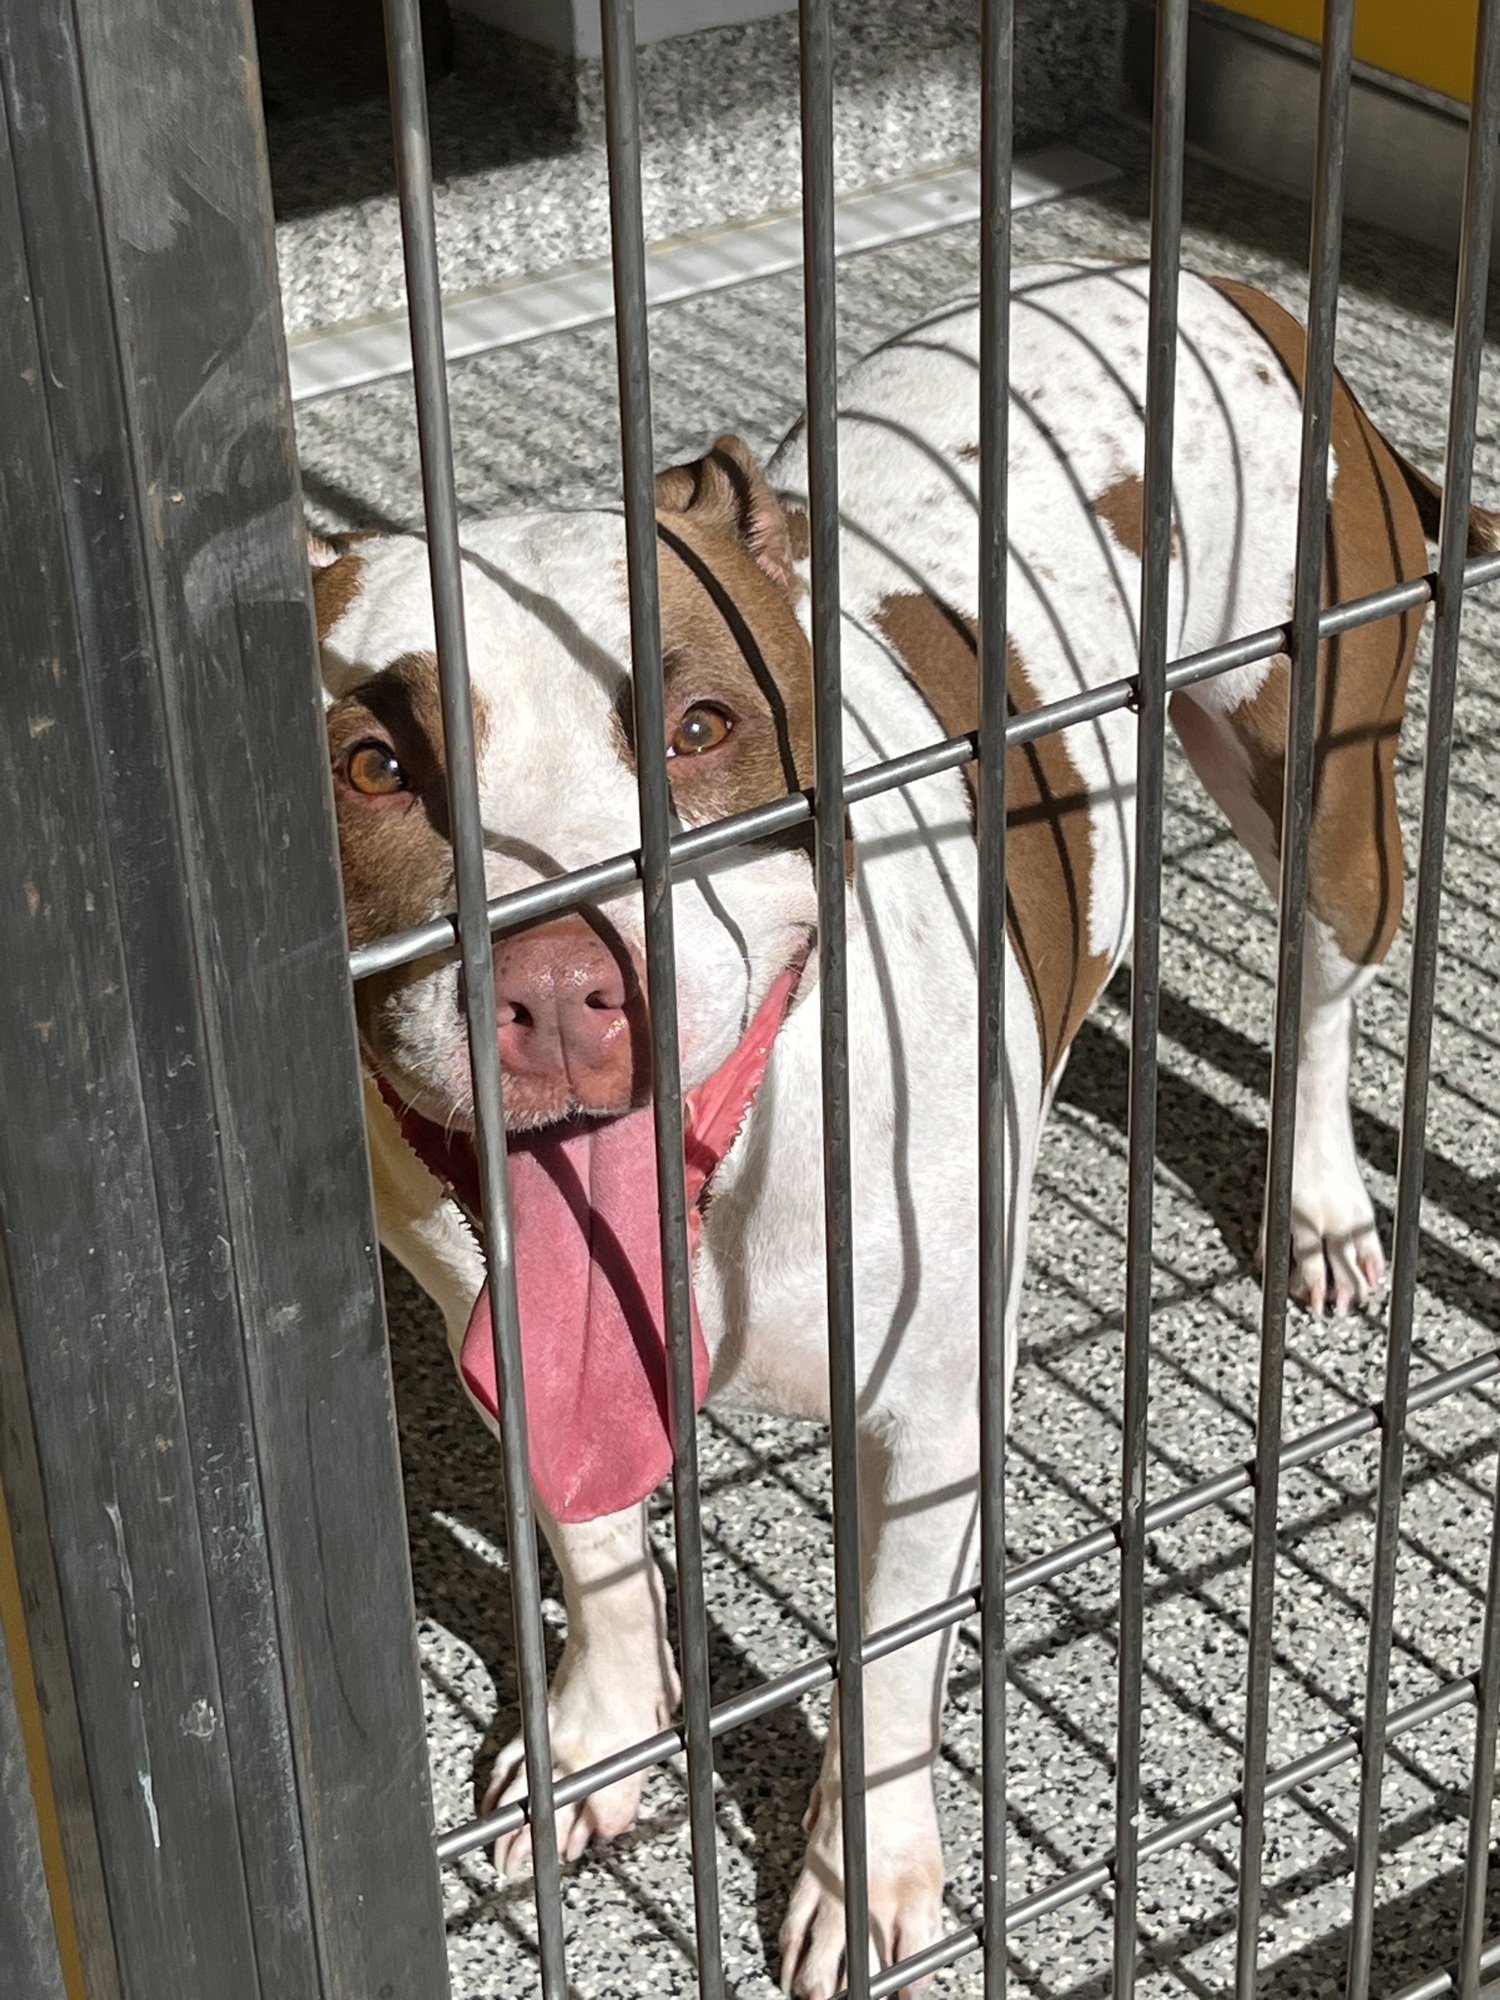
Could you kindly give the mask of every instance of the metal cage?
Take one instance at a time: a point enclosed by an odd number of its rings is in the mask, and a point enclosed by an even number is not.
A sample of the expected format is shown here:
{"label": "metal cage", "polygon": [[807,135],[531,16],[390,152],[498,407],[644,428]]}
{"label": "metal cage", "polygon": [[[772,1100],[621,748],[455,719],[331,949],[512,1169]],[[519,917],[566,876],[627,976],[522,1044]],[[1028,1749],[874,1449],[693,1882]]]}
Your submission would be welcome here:
{"label": "metal cage", "polygon": [[[1157,0],[1140,672],[1127,681],[1009,718],[1005,706],[1008,316],[1014,0],[983,0],[980,729],[846,775],[841,734],[832,64],[829,0],[801,0],[804,218],[816,784],[706,828],[676,830],[665,771],[634,0],[603,0],[606,111],[642,847],[488,903],[474,751],[418,0],[384,0],[458,889],[456,917],[345,955],[247,21],[240,8],[38,0],[0,16],[0,786],[11,976],[0,986],[0,1454],[28,1663],[0,1679],[0,1958],[16,1995],[435,1995],[447,1991],[437,1868],[529,1822],[542,1993],[569,1992],[554,1811],[610,1780],[686,1752],[699,1991],[728,1992],[721,1949],[713,1745],[724,1734],[830,1685],[842,1728],[848,1991],[863,2000],[981,1952],[987,1994],[1007,1984],[1006,1938],[1082,1897],[1111,1893],[1114,1993],[1138,1979],[1140,1866],[1213,1830],[1237,1825],[1237,2000],[1256,1985],[1266,1804],[1344,1763],[1360,1764],[1348,2000],[1367,2000],[1387,1744],[1463,1704],[1475,1710],[1463,1912],[1451,1962],[1404,2000],[1475,1999],[1500,1948],[1483,1937],[1497,1719],[1500,1718],[1500,1531],[1492,1524],[1482,1653],[1473,1671],[1393,1708],[1389,1691],[1404,1453],[1411,1414],[1500,1376],[1500,1352],[1412,1380],[1416,1278],[1458,648],[1466,591],[1500,576],[1500,556],[1465,560],[1500,104],[1500,6],[1483,0],[1460,256],[1440,556],[1433,574],[1352,603],[1324,604],[1321,577],[1354,0],[1326,0],[1294,612],[1287,626],[1169,660],[1166,621],[1188,0]],[[529,1770],[551,1773],[539,1566],[525,1436],[491,941],[500,934],[639,883],[646,925],[672,1405],[682,1723],[433,1841],[430,1828],[398,1475],[346,980],[456,947],[463,966],[501,1393],[503,1466],[523,1728]],[[1254,1459],[1147,1504],[1164,741],[1168,694],[1233,667],[1287,653],[1294,719],[1287,765],[1271,1104],[1267,1271],[1281,1272],[1289,1246],[1293,1115],[1319,639],[1432,602],[1436,606],[1391,1280],[1379,1401],[1299,1436],[1282,1424],[1286,1289],[1264,1286]],[[714,1701],[705,1632],[670,885],[674,868],[808,823],[818,881],[837,1648],[730,1700]],[[974,1588],[885,1631],[861,1631],[842,864],[846,806],[979,759],[982,1549]],[[1117,1519],[1007,1568],[1000,1180],[1005,931],[1005,748],[1123,708],[1138,716],[1122,1458]],[[982,1908],[937,1945],[871,1973],[866,1940],[862,1672],[870,1662],[978,1612],[984,1755]],[[1118,1728],[1111,1838],[1089,1863],[1018,1899],[1006,1886],[1006,1606],[1020,1594],[1085,1565],[1118,1565]],[[1186,1816],[1142,1831],[1142,1732],[1147,1537],[1238,1494],[1251,1496],[1251,1593],[1240,1783]],[[1285,1766],[1269,1759],[1279,1479],[1356,1438],[1381,1440],[1363,1716],[1359,1727]]]}

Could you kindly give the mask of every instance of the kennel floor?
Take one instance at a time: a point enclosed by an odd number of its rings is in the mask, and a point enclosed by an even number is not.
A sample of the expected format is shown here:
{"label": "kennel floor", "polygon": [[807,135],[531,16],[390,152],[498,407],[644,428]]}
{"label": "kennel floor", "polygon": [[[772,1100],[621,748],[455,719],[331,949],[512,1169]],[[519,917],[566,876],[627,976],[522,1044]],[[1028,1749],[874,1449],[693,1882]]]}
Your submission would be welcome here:
{"label": "kennel floor", "polygon": [[[1163,1032],[1153,1320],[1152,1497],[1242,1461],[1252,1449],[1259,1308],[1252,1259],[1263,1171],[1275,925],[1259,879],[1174,748],[1169,757],[1163,932]],[[1118,979],[1080,1036],[1041,1149],[1009,1464],[1010,1560],[1024,1560],[1114,1517],[1118,1482],[1128,988]],[[1493,591],[1470,601],[1457,717],[1415,1371],[1438,1370],[1500,1346],[1500,605]],[[392,1266],[388,1294],[438,1824],[469,1818],[486,1751],[516,1716],[496,1455],[454,1381],[436,1314]],[[714,1695],[719,1699],[832,1646],[832,1581],[826,1433],[801,1425],[706,1416],[700,1430]],[[1030,1893],[1106,1850],[1111,1838],[1117,1570],[1104,1560],[1011,1600],[1008,1858],[1012,1896]],[[1144,1801],[1148,1829],[1234,1787],[1243,1717],[1249,1513],[1238,1500],[1196,1514],[1152,1542],[1147,1574]],[[1378,1442],[1370,1435],[1283,1480],[1271,1756],[1279,1764],[1358,1726]],[[452,370],[460,500],[469,512],[614,500],[619,488],[613,334],[601,327],[482,357]],[[1489,1384],[1443,1401],[1411,1423],[1393,1662],[1393,1706],[1477,1663],[1500,1390]],[[724,427],[770,450],[802,405],[801,298],[796,278],[780,278],[654,314],[652,373],[659,463],[695,454]],[[564,1872],[570,1984],[579,1997],[691,1991],[691,1892],[681,1771],[653,1775],[636,1829]],[[800,1816],[818,1767],[826,1694],[727,1735],[718,1746],[720,1861],[727,1974],[741,2000],[775,1991],[775,1936],[801,1856]],[[1465,1706],[1401,1738],[1388,1760],[1374,1990],[1385,1996],[1452,1956],[1473,1711]],[[1453,274],[1436,256],[1350,226],[1338,360],[1376,420],[1419,462],[1441,471]],[[1335,1990],[1344,1967],[1357,1766],[1348,1764],[1269,1807],[1261,1949],[1267,1990],[1290,1997]],[[319,525],[413,525],[421,507],[409,384],[393,381],[301,408],[298,423],[310,511]],[[1230,1826],[1142,1868],[1142,2000],[1194,2000],[1231,1985],[1237,1836]],[[1298,308],[1306,217],[1296,205],[1189,164],[1185,263],[1255,281]],[[493,2000],[535,1989],[530,1878],[504,1883],[475,1855],[445,1874],[451,1970],[457,2000]],[[976,235],[970,229],[849,261],[840,270],[840,332],[850,359],[976,282]],[[1354,1079],[1356,1132],[1388,1239],[1396,1160],[1408,955],[1405,931],[1364,1008]],[[1295,1436],[1380,1395],[1382,1315],[1339,1321],[1290,1316],[1285,1431]],[[1126,167],[1114,186],[1018,218],[1016,259],[1147,254],[1145,181],[1137,141],[1115,130],[1082,139]],[[956,1649],[938,1777],[954,1923],[971,1922],[979,1904],[978,1652],[966,1627]],[[1013,1985],[1037,2000],[1100,2000],[1109,1989],[1110,1909],[1104,1894],[1079,1901],[1013,1937]],[[1500,395],[1491,366],[1481,410],[1475,497],[1500,503]],[[1408,851],[1417,825],[1426,655],[1399,764]],[[979,1993],[974,1958],[939,1977],[938,1992]],[[670,1510],[655,1502],[656,1536],[670,1577]],[[545,1606],[555,1656],[563,1619],[555,1594]]]}

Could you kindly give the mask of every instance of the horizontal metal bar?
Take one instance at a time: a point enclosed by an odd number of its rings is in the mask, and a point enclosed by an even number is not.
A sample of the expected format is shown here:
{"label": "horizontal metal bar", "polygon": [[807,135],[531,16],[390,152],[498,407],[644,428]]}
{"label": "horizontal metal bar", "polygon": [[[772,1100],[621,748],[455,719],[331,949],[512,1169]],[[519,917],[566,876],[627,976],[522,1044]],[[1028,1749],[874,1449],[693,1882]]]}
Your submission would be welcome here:
{"label": "horizontal metal bar", "polygon": [[[890,1967],[871,1977],[869,1986],[870,2000],[883,2000],[886,1996],[911,1986],[962,1959],[982,1947],[983,1935],[980,1926],[972,1925],[955,1932],[947,1933],[922,1951],[901,1962],[900,1969]],[[838,2000],[847,2000],[847,1995],[840,1995]],[[1006,1931],[1011,1927],[1007,1916]]]}
{"label": "horizontal metal bar", "polygon": [[[640,880],[640,853],[636,849],[492,900],[488,907],[491,933],[498,935],[588,902],[600,901]],[[763,840],[811,820],[812,794],[796,793],[675,836],[670,845],[673,871],[738,846]],[[969,762],[979,753],[975,736],[967,733],[845,775],[844,800],[847,805]],[[1135,705],[1137,682],[1134,676],[1045,705],[1013,719],[1005,730],[1008,748],[1026,744],[1057,731]],[[356,980],[457,949],[454,917],[445,916],[354,950],[349,959],[351,977]],[[1289,644],[1288,627],[1274,627],[1178,660],[1167,671],[1169,693],[1236,668],[1275,656]],[[1420,606],[1432,598],[1437,576],[1429,574],[1329,609],[1320,615],[1319,632],[1323,639]],[[1500,578],[1500,554],[1469,560],[1464,571],[1463,589],[1472,589]]]}
{"label": "horizontal metal bar", "polygon": [[[1457,1981],[1451,1968],[1428,1975],[1399,1990],[1392,2000],[1438,2000],[1457,1989]],[[1486,1943],[1480,1955],[1479,1968],[1481,1975],[1500,1970],[1500,1936]]]}
{"label": "horizontal metal bar", "polygon": [[[1264,1796],[1267,1801],[1283,1797],[1358,1756],[1360,1738],[1351,1732],[1266,1775]],[[1240,1806],[1237,1792],[1211,1802],[1192,1814],[1153,1833],[1142,1842],[1142,1857],[1164,1854],[1235,1818]],[[1447,1683],[1388,1715],[1386,1740],[1475,1700],[1475,1683],[1470,1677]]]}
{"label": "horizontal metal bar", "polygon": [[[606,257],[518,276],[443,300],[444,350],[451,362],[608,322],[614,315],[612,259]],[[647,296],[651,308],[676,304],[796,270],[803,260],[800,213],[791,210],[654,243],[646,252]],[[961,161],[844,196],[836,205],[836,255],[841,258],[933,235],[977,221],[980,211],[979,167],[975,162]],[[288,362],[293,402],[307,401],[406,373],[413,366],[405,308],[296,334],[288,341]],[[1012,208],[1038,206],[1117,178],[1119,170],[1069,145],[1038,151],[1017,163]]]}
{"label": "horizontal metal bar", "polygon": [[[1010,1905],[1005,1919],[1007,1935],[1107,1886],[1113,1873],[1111,1858],[1102,1857],[1060,1878],[1043,1890]],[[977,1949],[981,1941],[978,1927],[971,1926],[944,1936],[920,1953],[882,1970],[870,1983],[871,2000],[882,2000]],[[1239,1793],[1229,1793],[1140,1839],[1138,1852],[1142,1862],[1191,1842],[1239,1815]],[[1359,1755],[1358,1737],[1346,1735],[1265,1776],[1263,1795],[1266,1801],[1283,1796]],[[1467,1678],[1448,1683],[1388,1715],[1385,1741],[1475,1700],[1474,1680]],[[1451,1975],[1442,1975],[1443,1982],[1409,1990],[1400,2000],[1430,2000],[1452,1988]]]}
{"label": "horizontal metal bar", "polygon": [[[832,1655],[815,1658],[715,1707],[710,1725],[715,1738],[833,1683],[834,1663]],[[681,1730],[669,1728],[557,1781],[554,1798],[560,1807],[679,1753],[684,1745]],[[978,1591],[969,1589],[865,1638],[860,1652],[864,1666],[977,1613]],[[1118,1550],[1119,1524],[1113,1523],[1006,1572],[1006,1599]],[[1248,1461],[1152,1504],[1145,1513],[1146,1533],[1154,1533],[1251,1487],[1253,1463]],[[1379,1428],[1380,1405],[1373,1403],[1291,1441],[1281,1453],[1281,1471],[1305,1464]],[[1500,1375],[1500,1350],[1493,1350],[1451,1369],[1425,1378],[1410,1391],[1407,1410],[1412,1414]],[[484,1819],[470,1822],[436,1839],[438,1861],[452,1862],[525,1824],[529,1810],[524,1797]],[[1142,1855],[1155,1851],[1155,1835],[1142,1843]]]}

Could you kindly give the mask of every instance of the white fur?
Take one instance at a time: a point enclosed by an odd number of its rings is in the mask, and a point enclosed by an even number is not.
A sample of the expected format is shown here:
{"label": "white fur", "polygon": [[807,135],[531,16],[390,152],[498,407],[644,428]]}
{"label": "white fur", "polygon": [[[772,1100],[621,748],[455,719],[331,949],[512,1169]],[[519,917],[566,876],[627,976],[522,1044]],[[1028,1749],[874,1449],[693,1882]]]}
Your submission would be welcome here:
{"label": "white fur", "polygon": [[[950,772],[854,808],[859,864],[848,907],[857,1365],[862,1386],[860,1471],[867,1535],[866,1629],[878,1628],[964,1586],[973,1560],[977,1427],[975,850],[962,778]],[[638,845],[636,790],[609,731],[630,654],[621,520],[598,514],[514,516],[465,530],[469,646],[481,723],[492,894]],[[1010,621],[1013,639],[1043,701],[1134,673],[1140,564],[1089,508],[1092,498],[1142,467],[1147,273],[1057,266],[1024,274],[1013,309]],[[840,436],[844,682],[848,763],[865,764],[933,741],[935,720],[880,636],[875,613],[891,590],[926,590],[971,618],[978,611],[976,311],[968,304],[938,315],[854,369],[843,388]],[[703,1231],[695,1284],[719,1406],[824,1418],[828,1398],[816,980],[809,971],[744,1134],[720,1171]],[[1248,321],[1208,285],[1183,278],[1170,650],[1187,653],[1287,616],[1296,503],[1298,400]],[[550,1531],[568,1583],[569,1647],[552,1697],[558,1768],[577,1768],[656,1728],[677,1698],[657,1585],[636,1508],[608,1522]],[[868,1671],[869,1865],[875,1938],[884,1958],[917,1950],[936,1934],[943,1873],[930,1780],[944,1644],[931,1639]],[[689,1086],[714,1069],[813,917],[810,874],[802,856],[756,854],[713,866],[712,888],[746,941],[744,952],[690,875],[674,889],[684,1077]],[[452,1339],[460,1338],[481,1273],[471,1244],[378,1105],[370,1119],[383,1239],[443,1305]],[[1068,749],[1091,798],[1091,948],[1115,960],[1127,937],[1131,892],[1136,723],[1125,712],[1069,733]],[[359,597],[329,638],[330,686],[336,691],[433,640],[424,548],[401,541],[369,545]],[[799,1994],[827,1996],[843,1981],[837,1752],[833,1741],[816,1794],[807,1862],[783,1936],[786,1976]],[[1031,1171],[1048,1088],[1026,985],[1013,961],[1006,980],[1013,1275],[1008,1334],[1012,1358]],[[399,1004],[399,1081],[432,1116],[462,1108],[464,1061],[450,965],[434,971]],[[639,1779],[560,1817],[567,1851],[633,1817]],[[1205,718],[1223,716],[1260,686],[1264,664],[1223,676],[1191,697]],[[1340,989],[1307,1024],[1310,1050],[1348,1044],[1347,995]],[[794,439],[768,470],[778,491],[805,488],[803,447]],[[607,908],[629,943],[643,947],[639,899],[616,897]],[[498,1764],[492,1800],[525,1789],[518,1745]],[[1312,1125],[1328,1125],[1332,1070],[1303,1106]],[[502,1867],[525,1857],[524,1833],[501,1845]],[[1318,1165],[1334,1183],[1351,1162]]]}

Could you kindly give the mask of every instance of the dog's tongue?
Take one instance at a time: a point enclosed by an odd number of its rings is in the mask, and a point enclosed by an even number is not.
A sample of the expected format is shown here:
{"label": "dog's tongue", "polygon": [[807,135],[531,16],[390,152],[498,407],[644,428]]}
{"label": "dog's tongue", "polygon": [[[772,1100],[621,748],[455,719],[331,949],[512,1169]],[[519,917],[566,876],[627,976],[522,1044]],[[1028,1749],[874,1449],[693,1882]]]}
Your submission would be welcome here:
{"label": "dog's tongue", "polygon": [[[645,1497],[670,1471],[666,1354],[653,1121],[649,1107],[592,1127],[524,1136],[511,1143],[509,1170],[522,1353],[532,1474],[540,1499],[556,1520],[575,1523],[619,1511]],[[732,1056],[684,1101],[689,1250],[696,1249],[703,1191],[743,1125],[799,974],[795,967],[778,978]],[[462,1346],[461,1367],[470,1391],[494,1414],[498,1409],[488,1286],[476,1304]],[[692,1321],[695,1404],[706,1395],[710,1362],[693,1302]]]}
{"label": "dog's tongue", "polygon": [[[671,1466],[652,1113],[646,1108],[594,1129],[518,1143],[508,1157],[531,1469],[542,1502],[558,1520],[575,1522],[614,1512],[651,1491]],[[497,1406],[488,1286],[477,1303],[463,1344],[462,1369],[469,1387],[492,1412]],[[706,1394],[709,1362],[693,1305],[694,1400]]]}

